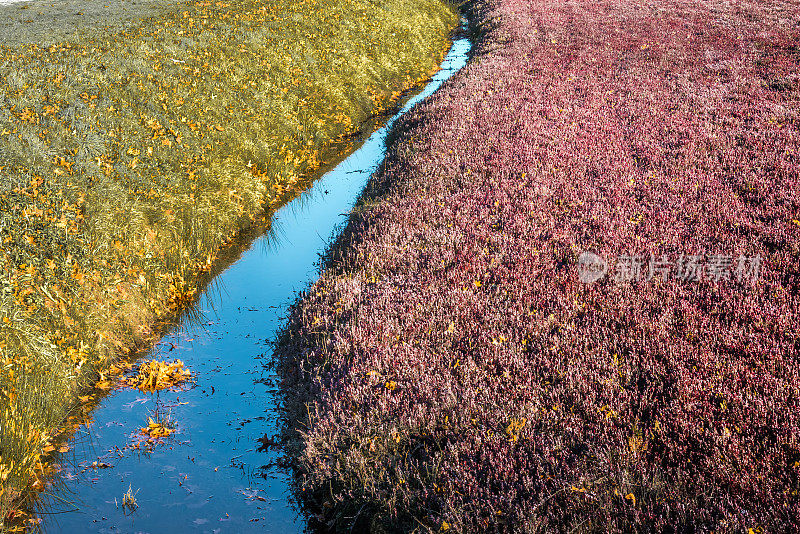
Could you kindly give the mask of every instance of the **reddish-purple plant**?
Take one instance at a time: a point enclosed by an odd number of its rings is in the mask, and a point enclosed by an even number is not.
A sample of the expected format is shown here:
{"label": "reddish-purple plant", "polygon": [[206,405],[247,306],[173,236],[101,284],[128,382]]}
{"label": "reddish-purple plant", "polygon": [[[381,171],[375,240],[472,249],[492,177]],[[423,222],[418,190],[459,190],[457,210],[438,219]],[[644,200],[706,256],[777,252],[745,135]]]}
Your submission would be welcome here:
{"label": "reddish-purple plant", "polygon": [[[783,1],[732,3],[719,0],[487,0],[472,7],[473,22],[482,29],[477,51],[469,66],[400,122],[386,164],[373,179],[360,206],[328,256],[323,275],[294,309],[279,357],[293,425],[301,492],[333,526],[522,531],[800,531],[800,296],[800,26],[799,5]],[[761,272],[755,280],[686,281],[667,276],[619,283],[608,277],[589,285],[578,281],[577,257],[587,249],[609,258],[626,254],[759,256]]]}

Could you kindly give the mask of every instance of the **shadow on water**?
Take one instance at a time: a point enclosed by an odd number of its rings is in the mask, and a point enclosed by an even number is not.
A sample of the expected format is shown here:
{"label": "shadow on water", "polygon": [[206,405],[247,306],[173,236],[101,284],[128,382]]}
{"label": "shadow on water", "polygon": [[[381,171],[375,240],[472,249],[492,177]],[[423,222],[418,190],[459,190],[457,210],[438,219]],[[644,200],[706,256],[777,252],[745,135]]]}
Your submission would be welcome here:
{"label": "shadow on water", "polygon": [[[306,191],[242,235],[238,243],[226,249],[193,309],[186,311],[146,356],[184,360],[196,381],[187,389],[149,394],[133,390],[116,390],[103,397],[70,443],[72,450],[63,457],[59,481],[43,500],[38,512],[44,532],[162,532],[169,530],[200,532],[300,532],[307,524],[290,499],[291,475],[281,464],[281,453],[267,437],[278,433],[277,380],[264,363],[271,358],[271,346],[296,295],[316,279],[320,258],[334,234],[342,225],[370,175],[383,160],[386,136],[397,117],[430,94],[466,63],[471,42],[458,35],[440,70],[421,92],[407,99],[400,110],[364,126],[364,134],[348,140],[357,149],[310,184]],[[174,421],[177,431],[152,449],[131,449],[137,433],[155,412]],[[135,511],[122,506],[123,496],[129,489],[137,501]]]}

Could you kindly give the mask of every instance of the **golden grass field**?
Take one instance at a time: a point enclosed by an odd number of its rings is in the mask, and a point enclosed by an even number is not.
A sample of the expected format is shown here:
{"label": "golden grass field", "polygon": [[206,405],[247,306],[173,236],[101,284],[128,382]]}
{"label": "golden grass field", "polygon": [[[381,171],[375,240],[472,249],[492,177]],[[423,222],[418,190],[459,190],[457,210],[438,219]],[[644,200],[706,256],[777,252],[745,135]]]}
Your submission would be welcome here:
{"label": "golden grass field", "polygon": [[222,248],[243,230],[298,193],[309,176],[371,115],[390,106],[402,91],[418,83],[436,68],[458,18],[453,8],[436,0],[341,0],[245,1],[195,1],[183,4],[119,3],[102,6],[73,2],[52,5],[35,2],[0,7],[4,40],[0,46],[0,399],[0,496],[5,526],[25,520],[25,502],[43,488],[64,435],[70,432],[87,392],[110,388],[118,359],[153,340],[160,327],[193,299]]}

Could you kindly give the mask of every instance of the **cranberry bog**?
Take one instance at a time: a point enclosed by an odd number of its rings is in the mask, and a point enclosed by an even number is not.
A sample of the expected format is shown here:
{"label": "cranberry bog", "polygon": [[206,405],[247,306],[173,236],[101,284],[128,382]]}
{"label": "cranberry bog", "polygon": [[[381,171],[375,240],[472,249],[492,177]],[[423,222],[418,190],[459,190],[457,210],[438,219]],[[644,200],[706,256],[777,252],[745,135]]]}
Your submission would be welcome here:
{"label": "cranberry bog", "polygon": [[286,425],[300,499],[327,528],[450,531],[577,531],[782,532],[800,530],[800,378],[798,364],[800,209],[799,109],[800,7],[796,2],[485,0],[467,8],[478,39],[470,64],[397,124],[385,164],[373,177],[342,234],[326,254],[322,276],[294,306],[276,360],[283,378]]}

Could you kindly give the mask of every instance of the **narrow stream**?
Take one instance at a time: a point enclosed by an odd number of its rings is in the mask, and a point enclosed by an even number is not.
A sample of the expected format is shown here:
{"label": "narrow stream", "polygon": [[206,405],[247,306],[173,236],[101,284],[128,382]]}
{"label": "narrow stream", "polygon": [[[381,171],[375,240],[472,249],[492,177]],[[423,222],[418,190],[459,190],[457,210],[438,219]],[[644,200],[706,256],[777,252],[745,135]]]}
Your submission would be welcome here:
{"label": "narrow stream", "polygon": [[[271,234],[258,237],[233,265],[220,274],[199,300],[200,319],[185,320],[152,349],[151,357],[182,360],[196,377],[196,385],[183,391],[148,394],[133,390],[118,390],[107,396],[93,413],[94,421],[79,430],[71,445],[74,449],[62,472],[63,484],[48,497],[39,513],[44,532],[138,532],[297,532],[305,530],[305,522],[290,502],[289,473],[276,464],[280,452],[263,449],[260,437],[276,434],[275,381],[263,364],[270,356],[270,346],[295,295],[318,276],[318,259],[384,155],[386,135],[396,119],[436,89],[466,63],[471,44],[466,38],[455,40],[440,70],[421,92],[406,102],[402,109],[368,137],[362,146],[312,185],[307,192],[275,213]],[[179,430],[149,453],[124,448],[157,408],[169,413]],[[121,507],[123,496],[130,489],[138,506],[133,512]]]}

